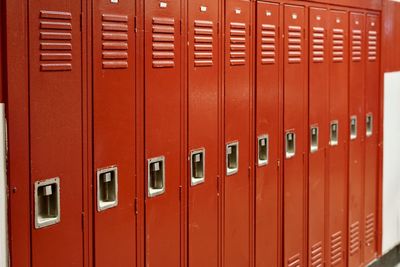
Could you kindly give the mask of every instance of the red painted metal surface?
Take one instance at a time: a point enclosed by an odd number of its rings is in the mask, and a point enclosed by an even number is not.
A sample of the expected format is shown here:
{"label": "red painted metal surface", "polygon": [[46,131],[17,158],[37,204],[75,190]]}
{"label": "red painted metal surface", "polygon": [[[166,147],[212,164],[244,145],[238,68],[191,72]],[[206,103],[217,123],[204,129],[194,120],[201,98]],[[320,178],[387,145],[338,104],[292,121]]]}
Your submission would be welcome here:
{"label": "red painted metal surface", "polygon": [[[294,133],[295,144],[290,146],[294,148],[288,154],[284,153],[285,158],[284,163],[284,228],[283,232],[284,238],[284,266],[297,266],[306,265],[305,247],[307,238],[306,233],[307,226],[306,209],[306,169],[308,149],[308,143],[307,138],[308,134],[307,119],[307,45],[306,41],[307,23],[306,12],[305,7],[289,5],[284,5],[284,31],[286,36],[284,46],[284,129],[284,144],[289,142],[285,139],[290,139],[289,133]],[[290,145],[284,145],[286,151],[286,147]]]}
{"label": "red painted metal surface", "polygon": [[308,0],[308,1],[321,3],[325,3],[338,6],[345,6],[357,8],[361,8],[377,10],[381,10],[382,8],[382,1],[380,0]]}
{"label": "red painted metal surface", "polygon": [[365,81],[364,77],[365,73],[365,61],[366,57],[365,48],[366,39],[365,32],[365,15],[361,13],[356,13],[352,12],[350,15],[350,68],[349,103],[350,124],[352,119],[356,119],[355,135],[352,139],[350,132],[349,157],[349,236],[348,234],[349,242],[349,266],[359,266],[362,262],[362,253],[361,248],[363,240],[364,227],[363,212],[364,170],[364,154],[365,132]]}
{"label": "red painted metal surface", "polygon": [[373,260],[377,255],[377,215],[378,171],[378,157],[379,129],[380,121],[379,117],[380,112],[379,108],[380,102],[380,31],[380,17],[376,14],[367,14],[366,21],[366,71],[365,75],[366,79],[365,84],[366,91],[365,92],[366,99],[365,104],[365,118],[367,126],[365,144],[365,186],[364,197],[365,201],[364,214],[364,220],[365,228],[363,248],[364,250],[364,262],[367,263]]}
{"label": "red painted metal surface", "polygon": [[[281,108],[280,104],[281,84],[280,76],[281,72],[280,63],[280,8],[279,4],[266,2],[257,2],[257,34],[256,51],[257,55],[256,70],[256,137],[256,149],[256,196],[255,241],[256,239],[255,266],[278,266],[280,249],[279,224],[281,222],[279,208],[279,191],[280,173],[279,169],[280,161],[280,141],[281,133],[279,120],[280,116]],[[267,140],[266,145],[266,153],[263,158],[259,142],[263,139]]]}
{"label": "red painted metal surface", "polygon": [[61,263],[71,266],[82,266],[83,262],[82,207],[82,120],[82,84],[81,61],[81,40],[80,23],[81,1],[66,1],[48,2],[29,1],[29,80],[30,126],[31,206],[34,211],[34,182],[56,177],[60,177],[60,207],[61,219],[60,223],[40,229],[32,229],[32,266],[53,266]]}
{"label": "red painted metal surface", "polygon": [[[218,190],[220,173],[218,167],[218,144],[219,122],[218,118],[219,110],[219,75],[220,63],[218,26],[219,20],[219,2],[214,0],[202,1],[195,0],[189,2],[188,11],[188,110],[188,173],[187,178],[189,199],[188,206],[188,266],[218,266],[218,229],[219,195]],[[193,157],[202,150],[204,151],[203,158],[204,167],[203,172],[192,179],[192,175],[196,176],[195,172],[201,172],[201,167],[195,164]],[[196,179],[201,179],[198,184]]]}
{"label": "red painted metal surface", "polygon": [[[95,180],[94,203],[97,204],[97,190],[99,186],[96,171],[100,169],[116,165],[118,172],[118,205],[106,210],[98,211],[99,207],[94,208],[94,240],[95,256],[94,261],[96,266],[125,265],[132,265],[136,263],[136,254],[131,252],[136,250],[135,223],[135,194],[136,190],[135,171],[135,29],[134,21],[135,1],[127,1],[116,4],[104,0],[95,2],[93,22],[93,102],[94,170],[93,176]],[[110,243],[119,248],[110,250]]]}
{"label": "red painted metal surface", "polygon": [[309,11],[309,115],[309,170],[308,193],[309,209],[308,213],[309,219],[308,225],[309,229],[308,236],[308,266],[315,266],[324,262],[326,253],[325,249],[325,241],[324,237],[325,233],[326,217],[325,201],[326,197],[326,155],[329,138],[328,107],[329,101],[329,89],[328,32],[329,14],[326,9],[311,7]]}
{"label": "red painted metal surface", "polygon": [[[181,222],[180,217],[181,161],[180,147],[181,137],[181,57],[180,32],[180,23],[181,5],[179,1],[159,1],[154,0],[145,2],[145,156],[147,160],[156,157],[165,156],[165,192],[160,195],[146,199],[146,227],[145,231],[146,243],[146,266],[180,266],[180,239],[180,228]],[[149,175],[146,170],[145,180]],[[146,181],[146,189],[148,184]]]}
{"label": "red painted metal surface", "polygon": [[327,266],[347,266],[347,211],[348,175],[348,140],[349,136],[348,117],[348,93],[349,69],[348,65],[349,55],[348,30],[348,12],[341,10],[331,10],[330,15],[329,30],[328,34],[330,51],[328,56],[330,64],[330,68],[329,110],[329,128],[337,122],[338,136],[337,144],[331,141],[328,150],[327,166],[328,170],[327,180],[328,186],[328,216],[326,234],[326,260]]}
{"label": "red painted metal surface", "polygon": [[250,209],[252,199],[251,194],[250,155],[250,101],[251,79],[250,35],[251,11],[251,1],[234,0],[225,3],[225,104],[225,145],[234,142],[238,142],[238,169],[237,173],[227,176],[225,171],[224,192],[224,262],[225,266],[249,266],[251,259],[250,245],[251,239],[251,213]]}

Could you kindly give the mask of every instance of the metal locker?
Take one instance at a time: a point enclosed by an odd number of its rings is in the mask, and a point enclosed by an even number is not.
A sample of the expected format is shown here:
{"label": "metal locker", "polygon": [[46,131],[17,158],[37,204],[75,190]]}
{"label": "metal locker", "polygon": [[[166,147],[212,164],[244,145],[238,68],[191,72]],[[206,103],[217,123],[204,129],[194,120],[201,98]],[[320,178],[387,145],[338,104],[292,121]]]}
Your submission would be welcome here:
{"label": "metal locker", "polygon": [[348,171],[348,140],[349,136],[348,117],[348,94],[349,68],[348,64],[349,56],[348,29],[348,12],[337,10],[331,10],[329,17],[329,46],[330,50],[328,56],[330,65],[329,74],[329,119],[328,123],[329,131],[329,145],[327,154],[327,179],[328,195],[327,199],[328,203],[327,220],[328,229],[326,229],[326,261],[327,266],[347,266],[347,219]]}
{"label": "metal locker", "polygon": [[307,20],[305,7],[300,6],[284,5],[284,31],[285,35],[284,48],[284,154],[284,175],[283,179],[284,197],[284,209],[283,213],[284,219],[283,229],[284,241],[284,266],[295,266],[306,265],[306,231],[307,227],[306,208],[306,174],[308,134],[307,119],[308,115],[307,70],[308,65],[307,54],[306,31]]}
{"label": "metal locker", "polygon": [[219,43],[219,16],[220,2],[213,0],[196,0],[188,2],[188,127],[188,192],[189,196],[188,211],[188,266],[218,266],[218,260],[219,213],[218,181],[220,174],[218,165],[219,101],[220,94],[219,77],[220,64]]}
{"label": "metal locker", "polygon": [[251,259],[250,245],[251,241],[251,212],[250,208],[252,204],[251,190],[250,161],[250,125],[251,63],[250,50],[251,45],[250,34],[251,12],[251,1],[234,0],[225,2],[225,116],[225,149],[226,157],[224,187],[224,246],[223,250],[225,266],[249,266]]}
{"label": "metal locker", "polygon": [[[93,132],[94,182],[95,186],[94,195],[94,261],[96,266],[127,265],[136,265],[136,254],[132,252],[136,250],[135,211],[135,126],[135,5],[135,0],[111,2],[107,0],[94,1],[93,24]],[[109,249],[114,245],[119,249]]]}
{"label": "metal locker", "polygon": [[308,226],[308,266],[316,266],[325,261],[325,256],[329,254],[325,250],[325,239],[326,211],[325,207],[326,189],[326,155],[329,139],[328,107],[329,101],[329,87],[328,32],[329,14],[327,9],[311,7],[309,10],[309,98],[309,146],[308,187],[308,215],[309,219]]}
{"label": "metal locker", "polygon": [[362,257],[361,246],[364,239],[363,236],[363,210],[364,166],[365,118],[365,107],[364,103],[365,99],[365,60],[366,56],[365,51],[365,15],[361,13],[350,12],[350,51],[349,80],[349,114],[350,118],[349,123],[349,132],[350,136],[349,151],[349,230],[348,240],[349,249],[348,254],[350,267],[355,266],[359,266],[362,262]]}
{"label": "metal locker", "polygon": [[182,97],[181,86],[181,35],[180,31],[181,9],[180,1],[162,0],[149,0],[144,3],[145,15],[145,125],[146,191],[145,215],[146,259],[146,266],[180,266],[181,255],[180,251],[181,229],[181,206],[180,202],[181,184],[181,176],[186,174],[181,172],[181,120],[182,114],[181,101]]}
{"label": "metal locker", "polygon": [[281,108],[280,102],[281,89],[280,52],[279,48],[280,42],[280,33],[279,29],[280,19],[280,5],[275,3],[263,2],[259,1],[257,4],[257,32],[256,51],[257,55],[256,72],[256,141],[256,169],[255,173],[256,193],[256,200],[255,239],[256,244],[255,249],[255,266],[279,266],[280,240],[279,230],[280,218],[280,192],[279,194],[280,172],[279,168],[280,162],[280,146],[281,126],[280,122]]}
{"label": "metal locker", "polygon": [[366,19],[366,39],[365,43],[366,51],[366,73],[365,89],[366,87],[365,112],[365,171],[365,183],[364,224],[365,226],[363,247],[364,251],[364,263],[368,263],[377,257],[377,226],[378,180],[379,176],[378,159],[378,154],[380,110],[380,47],[380,20],[378,14],[367,14]]}
{"label": "metal locker", "polygon": [[83,266],[83,252],[82,213],[83,193],[82,182],[83,178],[82,137],[82,49],[80,25],[81,1],[61,0],[63,1],[29,1],[29,91],[30,125],[30,157],[32,223],[31,238],[32,253],[31,266]]}

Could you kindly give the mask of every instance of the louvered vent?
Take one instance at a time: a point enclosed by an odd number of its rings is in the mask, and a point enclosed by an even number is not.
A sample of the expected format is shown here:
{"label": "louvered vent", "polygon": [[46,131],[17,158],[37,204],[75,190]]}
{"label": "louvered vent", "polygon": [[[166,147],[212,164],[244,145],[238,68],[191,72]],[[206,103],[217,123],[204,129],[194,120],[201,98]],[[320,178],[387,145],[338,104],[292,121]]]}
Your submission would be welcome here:
{"label": "louvered vent", "polygon": [[360,231],[359,222],[354,222],[350,227],[350,231],[349,235],[350,241],[349,247],[350,255],[355,255],[353,254],[357,253],[360,248]]}
{"label": "louvered vent", "polygon": [[330,239],[331,244],[330,251],[330,256],[331,266],[334,266],[340,263],[343,259],[342,237],[342,232],[340,231],[331,236],[331,241]]}
{"label": "louvered vent", "polygon": [[325,29],[321,27],[313,27],[313,62],[316,63],[320,63],[324,61],[325,56],[324,52],[325,48]]}
{"label": "louvered vent", "polygon": [[153,59],[152,63],[154,68],[171,68],[175,66],[175,47],[174,43],[175,39],[175,22],[174,18],[153,18],[153,28],[152,26],[153,36],[152,34],[153,41],[152,45],[153,53],[152,52]]}
{"label": "louvered vent", "polygon": [[377,53],[377,32],[375,31],[369,31],[368,34],[368,60],[374,62],[372,61],[376,61]]}
{"label": "louvered vent", "polygon": [[362,60],[362,31],[360,30],[353,30],[352,33],[352,59],[354,62],[358,62]]}
{"label": "louvered vent", "polygon": [[119,15],[103,14],[102,17],[102,41],[103,39],[102,48],[102,65],[104,69],[123,69],[128,68],[128,16]]}
{"label": "louvered vent", "polygon": [[312,246],[311,251],[311,259],[310,257],[311,263],[311,267],[322,267],[323,265],[323,251],[322,244],[323,243],[319,242],[318,243]]}
{"label": "louvered vent", "polygon": [[276,26],[274,25],[266,24],[262,24],[262,29],[261,36],[262,40],[261,49],[261,60],[262,64],[272,64],[276,63],[276,41],[277,37]]}
{"label": "louvered vent", "polygon": [[40,67],[41,71],[72,71],[72,16],[70,12],[48,11],[40,11]]}
{"label": "louvered vent", "polygon": [[246,24],[242,23],[231,23],[230,26],[230,62],[232,66],[245,65],[246,63]]}
{"label": "louvered vent", "polygon": [[194,38],[194,63],[196,67],[209,66],[213,65],[213,21],[195,20],[194,25],[194,29],[195,33]]}
{"label": "louvered vent", "polygon": [[365,241],[367,246],[372,246],[375,240],[375,217],[373,213],[371,213],[366,217],[365,226]]}
{"label": "louvered vent", "polygon": [[338,63],[343,62],[344,60],[344,30],[342,29],[335,29],[337,28],[333,29],[333,36],[332,48],[332,52],[333,62]]}
{"label": "louvered vent", "polygon": [[300,63],[301,63],[302,59],[302,28],[299,26],[289,26],[288,31],[288,62],[293,64]]}
{"label": "louvered vent", "polygon": [[289,259],[287,265],[287,267],[301,267],[301,259],[300,254],[297,254],[295,255],[290,258]]}

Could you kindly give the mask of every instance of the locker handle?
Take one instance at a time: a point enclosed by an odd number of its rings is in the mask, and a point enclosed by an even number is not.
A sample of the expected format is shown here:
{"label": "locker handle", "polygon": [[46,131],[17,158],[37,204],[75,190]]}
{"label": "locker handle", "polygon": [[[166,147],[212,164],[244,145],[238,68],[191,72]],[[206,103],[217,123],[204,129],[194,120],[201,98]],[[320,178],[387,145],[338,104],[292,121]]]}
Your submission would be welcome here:
{"label": "locker handle", "polygon": [[155,157],[155,158],[148,159],[148,197],[153,197],[161,195],[165,193],[165,159],[164,155],[159,157]]}
{"label": "locker handle", "polygon": [[319,147],[319,130],[318,126],[312,126],[310,130],[310,152],[313,153],[317,152]]}
{"label": "locker handle", "polygon": [[368,113],[366,116],[366,135],[367,137],[371,137],[373,134],[373,115],[372,113]]}
{"label": "locker handle", "polygon": [[97,208],[98,212],[100,212],[110,208],[116,207],[118,204],[118,169],[115,165],[111,167],[103,168],[97,170]]}
{"label": "locker handle", "polygon": [[239,142],[233,142],[226,145],[226,175],[229,176],[237,173],[239,168]]}
{"label": "locker handle", "polygon": [[266,133],[265,135],[260,135],[258,138],[258,166],[264,166],[268,164],[269,156],[269,137]]}
{"label": "locker handle", "polygon": [[49,179],[35,182],[35,190],[34,194],[35,206],[35,228],[38,229],[50,226],[56,224],[60,222],[60,178],[58,177]]}
{"label": "locker handle", "polygon": [[191,180],[191,185],[194,186],[205,182],[205,148],[201,149],[195,150],[191,152]]}
{"label": "locker handle", "polygon": [[330,123],[330,145],[332,146],[336,146],[338,145],[339,131],[339,125],[338,121],[335,120]]}
{"label": "locker handle", "polygon": [[357,116],[352,116],[350,120],[350,140],[356,140],[357,138]]}
{"label": "locker handle", "polygon": [[295,132],[291,131],[286,133],[286,138],[285,136],[286,142],[285,141],[286,145],[285,143],[286,157],[288,159],[294,157],[296,152],[296,136]]}

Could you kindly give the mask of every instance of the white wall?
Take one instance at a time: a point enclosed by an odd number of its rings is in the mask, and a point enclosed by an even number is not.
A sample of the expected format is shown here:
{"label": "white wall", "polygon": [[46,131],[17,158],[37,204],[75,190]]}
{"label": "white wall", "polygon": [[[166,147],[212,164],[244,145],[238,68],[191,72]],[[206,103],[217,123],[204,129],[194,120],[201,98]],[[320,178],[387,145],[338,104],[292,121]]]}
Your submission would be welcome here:
{"label": "white wall", "polygon": [[391,73],[386,73],[384,80],[384,125],[383,180],[383,242],[382,246],[383,254],[387,252],[398,244],[400,244],[400,72],[395,72]]}
{"label": "white wall", "polygon": [[7,201],[8,195],[7,197],[6,164],[6,136],[5,119],[5,115],[4,104],[0,104],[0,267],[8,266],[8,253],[7,230]]}

